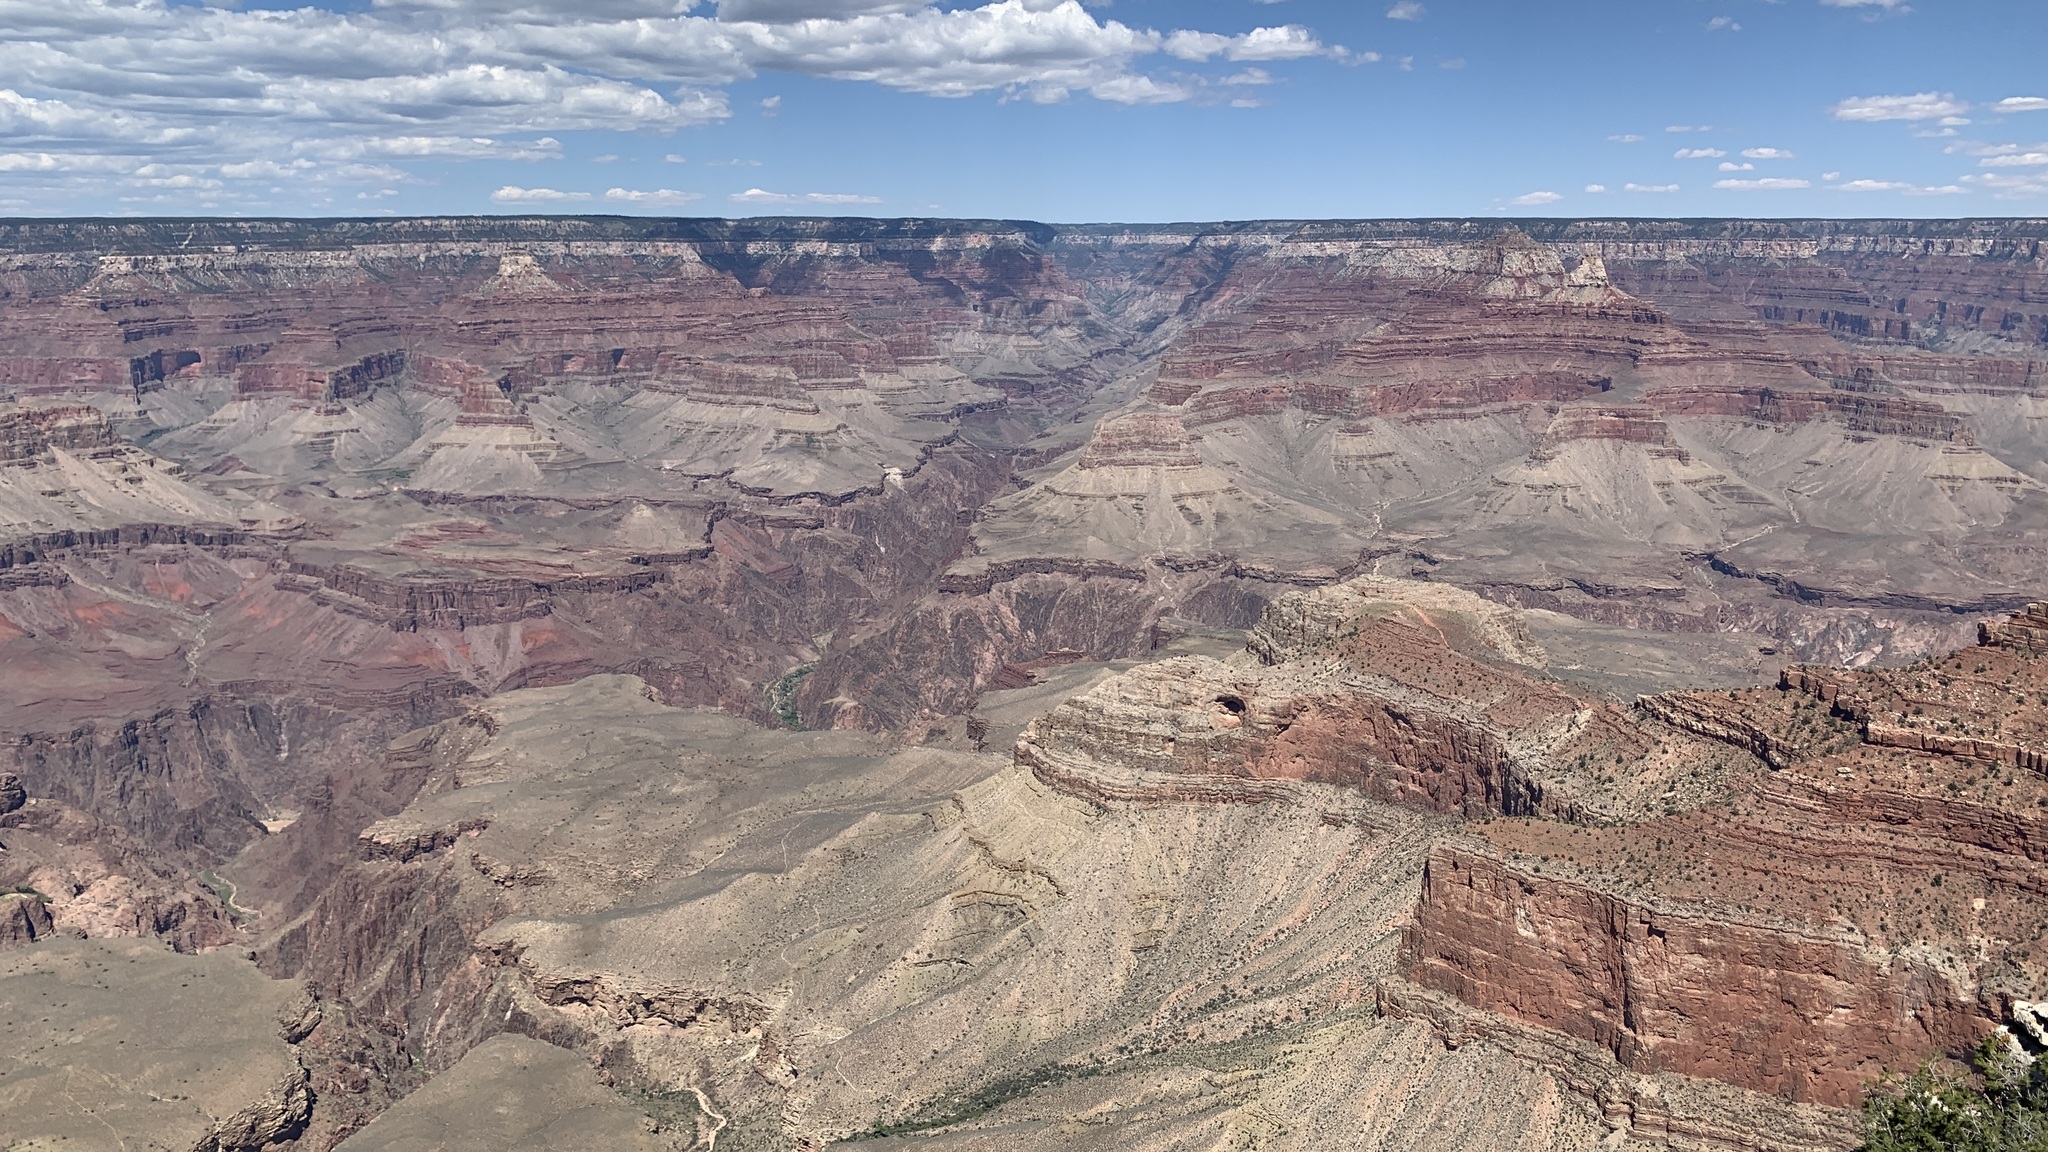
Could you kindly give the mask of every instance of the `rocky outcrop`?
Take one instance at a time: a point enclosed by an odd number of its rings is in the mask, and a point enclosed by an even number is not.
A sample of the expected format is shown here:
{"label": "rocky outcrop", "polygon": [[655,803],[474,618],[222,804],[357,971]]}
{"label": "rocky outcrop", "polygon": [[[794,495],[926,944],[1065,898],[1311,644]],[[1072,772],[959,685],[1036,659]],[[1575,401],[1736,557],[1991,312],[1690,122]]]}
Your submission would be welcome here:
{"label": "rocky outcrop", "polygon": [[2032,704],[2012,683],[2037,675],[2039,657],[2048,655],[2048,613],[2038,603],[2004,620],[1979,623],[1980,660],[1961,653],[1936,668],[1860,671],[1793,666],[1781,671],[1779,688],[1811,697],[1827,705],[1832,714],[1856,724],[1865,743],[2048,774],[2048,719],[2037,696]]}
{"label": "rocky outcrop", "polygon": [[661,573],[644,569],[537,581],[489,577],[471,573],[406,572],[387,576],[347,565],[325,565],[295,560],[277,582],[278,589],[307,595],[320,604],[348,615],[388,625],[393,631],[410,632],[436,628],[453,629],[542,618],[550,614],[556,597],[566,593],[624,594],[647,588],[661,579]]}
{"label": "rocky outcrop", "polygon": [[49,796],[131,830],[162,852],[184,854],[196,850],[226,857],[263,833],[255,813],[261,806],[235,767],[237,761],[275,754],[275,736],[263,747],[265,734],[249,723],[249,713],[226,702],[202,701],[181,709],[169,709],[123,722],[83,725],[68,731],[21,733],[0,750],[24,784],[38,796]]}
{"label": "rocky outcrop", "polygon": [[1963,1050],[1989,1032],[1996,1021],[1938,965],[1887,954],[1856,938],[1745,918],[1723,911],[1633,902],[1484,853],[1446,845],[1430,856],[1415,925],[1406,931],[1413,980],[1471,1003],[1599,1044],[1636,1071],[1678,1071],[1800,1101],[1848,1107],[1859,1100],[1867,1082],[1882,1069],[1910,1066],[1930,1053]]}
{"label": "rocky outcrop", "polygon": [[1785,745],[1773,728],[1751,721],[1742,708],[1726,706],[1731,702],[1712,692],[1681,692],[1640,697],[1636,702],[1637,708],[1654,719],[1695,735],[1739,747],[1771,766],[1782,768],[1806,751],[1805,744]]}
{"label": "rocky outcrop", "polygon": [[1968,435],[1960,419],[1932,402],[1899,397],[1835,391],[1823,392],[1782,391],[1765,387],[1727,387],[1656,388],[1644,395],[1644,403],[1660,412],[1675,416],[1739,418],[1769,425],[1788,426],[1824,418],[1833,419],[1851,431],[1879,435],[1905,436],[1946,443]]}
{"label": "rocky outcrop", "polygon": [[14,771],[0,772],[0,816],[4,816],[23,807],[27,800],[26,789],[20,777]]}
{"label": "rocky outcrop", "polygon": [[1661,787],[1680,762],[1612,706],[1585,700],[1529,674],[1542,653],[1504,610],[1467,593],[1416,582],[1366,578],[1277,599],[1251,633],[1246,655],[1232,662],[1188,656],[1160,661],[1103,681],[1031,722],[1016,745],[1016,761],[1055,789],[1107,800],[1212,800],[1257,802],[1290,794],[1292,784],[1337,785],[1389,803],[1465,817],[1541,815],[1570,820],[1594,818],[1583,773],[1599,762],[1637,763],[1634,799],[1609,794],[1619,812]]}
{"label": "rocky outcrop", "polygon": [[1561,1031],[1540,1027],[1471,1007],[1455,997],[1397,978],[1382,981],[1376,988],[1377,1007],[1384,1016],[1427,1022],[1453,1050],[1474,1044],[1496,1047],[1556,1074],[1573,1091],[1593,1102],[1612,1139],[1671,1148],[1680,1152],[1839,1152],[1856,1144],[1861,1131],[1851,1115],[1835,1109],[1736,1090],[1664,1072],[1648,1072],[1625,1065],[1607,1048]]}
{"label": "rocky outcrop", "polygon": [[23,946],[50,936],[55,931],[46,899],[39,893],[31,891],[0,894],[0,948]]}
{"label": "rocky outcrop", "polygon": [[0,894],[19,895],[21,908],[0,905],[0,939],[20,944],[55,935],[91,939],[148,938],[188,953],[216,947],[239,938],[235,919],[242,911],[225,906],[219,894],[161,862],[161,853],[131,833],[54,799],[38,798],[0,819]]}
{"label": "rocky outcrop", "polygon": [[304,1130],[311,1118],[313,1099],[306,1070],[294,1062],[293,1069],[261,1097],[225,1119],[220,1120],[192,1146],[192,1152],[257,1152],[290,1141]]}
{"label": "rocky outcrop", "polygon": [[35,405],[0,404],[0,465],[18,465],[42,457],[53,447],[75,452],[113,447],[119,443],[105,415],[90,406],[65,404]]}
{"label": "rocky outcrop", "polygon": [[1987,621],[1979,625],[1980,644],[1998,647],[2033,656],[2048,656],[2048,602],[2038,602],[2027,605],[2026,609],[2002,621]]}
{"label": "rocky outcrop", "polygon": [[[240,398],[279,395],[306,402],[337,402],[362,399],[381,385],[396,383],[407,369],[407,354],[402,348],[368,353],[352,363],[329,367],[278,357],[231,364],[235,393]],[[221,366],[208,364],[203,359],[193,361],[193,368],[214,367],[217,373]]]}

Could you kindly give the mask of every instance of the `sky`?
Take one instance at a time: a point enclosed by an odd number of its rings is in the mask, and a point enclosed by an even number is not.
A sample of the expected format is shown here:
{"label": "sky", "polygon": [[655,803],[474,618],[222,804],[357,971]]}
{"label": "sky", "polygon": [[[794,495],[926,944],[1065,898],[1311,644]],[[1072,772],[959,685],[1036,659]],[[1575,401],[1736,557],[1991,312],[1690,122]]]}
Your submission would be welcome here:
{"label": "sky", "polygon": [[1077,222],[1419,216],[2048,216],[2048,1],[2006,0],[972,0],[334,0],[312,7],[244,0],[0,0],[0,215],[343,216],[496,213],[941,216]]}

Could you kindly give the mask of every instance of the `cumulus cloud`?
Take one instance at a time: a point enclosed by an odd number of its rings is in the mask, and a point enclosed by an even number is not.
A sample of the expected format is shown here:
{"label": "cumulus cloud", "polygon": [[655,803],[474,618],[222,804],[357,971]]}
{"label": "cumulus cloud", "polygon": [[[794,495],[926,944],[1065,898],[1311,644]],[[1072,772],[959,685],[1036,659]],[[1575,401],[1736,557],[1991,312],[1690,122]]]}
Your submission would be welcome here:
{"label": "cumulus cloud", "polygon": [[1388,19],[1400,21],[1418,21],[1424,18],[1426,11],[1424,5],[1413,0],[1401,0],[1389,9],[1385,14]]}
{"label": "cumulus cloud", "polygon": [[1795,158],[1795,154],[1789,151],[1771,147],[1744,149],[1741,154],[1743,157],[1754,160],[1785,160]]}
{"label": "cumulus cloud", "polygon": [[1953,94],[1928,92],[1911,95],[1852,97],[1839,102],[1832,111],[1836,120],[1867,122],[1896,121],[1922,121],[1958,117],[1970,108],[1969,103],[1957,99]]}
{"label": "cumulus cloud", "polygon": [[1524,206],[1534,206],[1555,203],[1563,199],[1562,195],[1553,191],[1535,191],[1512,198],[1508,203]]}
{"label": "cumulus cloud", "polygon": [[495,203],[559,203],[588,201],[593,197],[587,192],[563,191],[547,188],[525,188],[507,184],[493,192],[489,198]]}
{"label": "cumulus cloud", "polygon": [[752,187],[744,192],[731,194],[728,199],[735,203],[763,205],[792,205],[811,204],[828,205],[873,204],[882,202],[880,197],[851,194],[821,193],[814,192],[800,195],[779,193]]}
{"label": "cumulus cloud", "polygon": [[1584,191],[1593,194],[1607,193],[1608,189],[1605,185],[1595,183],[1586,185]]}
{"label": "cumulus cloud", "polygon": [[604,198],[608,201],[644,205],[678,205],[702,199],[702,194],[671,189],[635,190],[615,186],[605,192]]}
{"label": "cumulus cloud", "polygon": [[1737,163],[1723,160],[1717,167],[1719,171],[1726,172],[1753,171],[1756,166],[1752,163],[1747,162]]}
{"label": "cumulus cloud", "polygon": [[2003,173],[1980,173],[1962,177],[1964,183],[1990,191],[1995,198],[2003,200],[2020,200],[2048,196],[2048,173],[2007,174]]}
{"label": "cumulus cloud", "polygon": [[[898,13],[912,11],[922,6],[924,0],[720,0],[716,8],[720,20],[783,23],[813,19],[842,19],[853,16]],[[673,5],[680,12],[693,6],[690,2]]]}
{"label": "cumulus cloud", "polygon": [[1166,37],[1162,44],[1167,53],[1180,59],[1199,62],[1218,56],[1233,61],[1275,61],[1317,56],[1343,56],[1348,54],[1343,48],[1324,45],[1308,28],[1297,25],[1258,28],[1235,36],[1183,30]]}
{"label": "cumulus cloud", "polygon": [[1148,76],[1145,58],[1264,63],[1309,59],[1364,60],[1295,23],[1230,34],[1141,27],[1094,14],[1075,0],[710,0],[380,0],[348,12],[309,7],[245,10],[226,2],[195,5],[167,0],[0,0],[0,152],[52,156],[52,166],[14,170],[9,187],[50,187],[82,157],[118,158],[111,167],[140,182],[147,163],[187,165],[198,182],[215,166],[271,160],[287,165],[279,179],[332,183],[352,164],[558,159],[557,134],[570,131],[670,133],[731,118],[726,86],[770,71],[855,82],[944,97],[990,92],[1044,102],[1081,94],[1125,104],[1166,103],[1221,95],[1203,75]]}
{"label": "cumulus cloud", "polygon": [[2048,110],[2048,98],[2036,96],[2028,97],[2010,97],[2001,100],[1991,108],[1998,112],[2015,112]]}
{"label": "cumulus cloud", "polygon": [[1718,189],[1742,191],[1777,190],[1791,190],[1811,188],[1810,181],[1798,178],[1761,178],[1759,179],[1725,179],[1717,181],[1713,186]]}
{"label": "cumulus cloud", "polygon": [[1696,149],[1680,149],[1673,155],[1679,159],[1716,158],[1728,155],[1724,150],[1709,148],[1698,148]]}
{"label": "cumulus cloud", "polygon": [[1634,134],[1618,134],[1608,136],[1607,140],[1611,142],[1626,143],[1638,143],[1643,141],[1644,137]]}
{"label": "cumulus cloud", "polygon": [[1742,25],[1731,18],[1726,16],[1718,16],[1711,19],[1705,27],[1710,31],[1721,31],[1738,32],[1742,30]]}
{"label": "cumulus cloud", "polygon": [[1823,6],[1843,8],[1863,8],[1875,10],[1879,12],[1904,13],[1911,11],[1911,7],[1902,0],[1819,0]]}
{"label": "cumulus cloud", "polygon": [[1979,161],[1981,167],[2031,167],[2048,165],[2048,151],[2034,151],[2020,152],[2016,151],[1999,155],[1985,157]]}
{"label": "cumulus cloud", "polygon": [[1673,193],[1680,191],[1680,185],[1676,184],[1650,185],[1634,183],[1626,183],[1623,190],[1632,193],[1650,193],[1654,194]]}

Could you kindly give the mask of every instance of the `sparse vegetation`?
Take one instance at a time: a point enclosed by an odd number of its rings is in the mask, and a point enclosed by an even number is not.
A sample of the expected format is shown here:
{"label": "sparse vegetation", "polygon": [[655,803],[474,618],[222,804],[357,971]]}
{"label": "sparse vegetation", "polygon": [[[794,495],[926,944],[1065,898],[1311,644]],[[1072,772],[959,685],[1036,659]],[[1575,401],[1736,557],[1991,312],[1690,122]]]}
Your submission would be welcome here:
{"label": "sparse vegetation", "polygon": [[771,684],[767,692],[769,712],[773,713],[787,730],[800,731],[804,728],[797,706],[796,697],[802,683],[813,671],[813,666],[805,665],[786,673]]}
{"label": "sparse vegetation", "polygon": [[1971,1054],[1967,1073],[1944,1073],[1929,1065],[1902,1079],[1886,1078],[1871,1089],[1863,1105],[1864,1152],[2048,1152],[2048,1064],[2030,1063],[2011,1050],[2000,1037],[1989,1038]]}
{"label": "sparse vegetation", "polygon": [[1107,1069],[1092,1065],[1052,1065],[1001,1078],[966,1096],[939,1101],[916,1116],[901,1122],[877,1124],[872,1130],[849,1137],[850,1142],[936,1130],[979,1118],[1001,1106],[1042,1089],[1084,1076],[1100,1074]]}
{"label": "sparse vegetation", "polygon": [[0,895],[16,895],[32,897],[46,905],[52,903],[52,898],[32,887],[24,885],[16,885],[0,890]]}
{"label": "sparse vegetation", "polygon": [[234,901],[235,891],[234,885],[219,876],[210,868],[199,873],[198,879],[219,901],[232,923],[241,924],[255,919],[259,913],[238,906]]}

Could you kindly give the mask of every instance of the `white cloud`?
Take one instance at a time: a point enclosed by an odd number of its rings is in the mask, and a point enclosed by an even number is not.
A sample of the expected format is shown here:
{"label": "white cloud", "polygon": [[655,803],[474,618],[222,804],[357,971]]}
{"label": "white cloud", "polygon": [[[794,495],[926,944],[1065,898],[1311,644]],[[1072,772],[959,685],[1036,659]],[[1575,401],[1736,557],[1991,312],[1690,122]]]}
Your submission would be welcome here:
{"label": "white cloud", "polygon": [[1739,32],[1743,29],[1741,24],[1726,16],[1718,16],[1711,19],[1705,27],[1710,31],[1719,31],[1724,30],[1732,32]]}
{"label": "white cloud", "polygon": [[366,156],[458,160],[505,160],[538,161],[560,159],[564,150],[554,137],[543,137],[536,140],[502,140],[490,137],[408,135],[404,136],[365,137],[321,143],[311,150],[326,159],[346,159]]}
{"label": "white cloud", "polygon": [[1717,166],[1719,171],[1727,172],[1753,171],[1756,165],[1747,162],[1739,163],[1724,161]]}
{"label": "white cloud", "polygon": [[[1221,81],[1200,76],[1145,74],[1146,57],[1262,63],[1321,58],[1350,63],[1378,59],[1324,42],[1300,24],[1263,27],[1235,35],[1137,26],[1096,15],[1078,0],[702,0],[377,0],[348,12],[305,6],[243,10],[226,0],[0,0],[0,150],[53,157],[53,167],[15,171],[7,189],[45,187],[91,157],[119,157],[121,172],[155,161],[210,166],[308,160],[277,178],[306,188],[343,181],[345,167],[373,157],[401,163],[560,159],[559,134],[569,131],[667,133],[732,117],[726,85],[773,71],[951,97],[987,92],[1040,102],[1085,94],[1117,103],[1165,103],[1199,98]],[[771,115],[779,105],[772,95],[758,105]]]}
{"label": "white cloud", "polygon": [[1894,192],[1907,195],[1945,195],[1966,194],[1968,190],[1958,185],[1922,186],[1908,182],[1859,179],[1834,185],[1834,190],[1856,193],[1871,192]]}
{"label": "white cloud", "polygon": [[221,175],[230,179],[277,180],[297,175],[314,166],[313,162],[302,157],[285,165],[272,160],[258,160],[220,165],[218,170]]}
{"label": "white cloud", "polygon": [[702,194],[671,189],[633,190],[620,187],[607,189],[603,197],[608,201],[650,205],[662,205],[683,204],[702,199]]}
{"label": "white cloud", "polygon": [[1838,180],[1841,176],[1841,172],[1828,172],[1823,174],[1822,178],[1824,181],[1831,182]]}
{"label": "white cloud", "polygon": [[1551,191],[1535,191],[1510,199],[1509,204],[1525,206],[1534,206],[1555,203],[1564,199],[1561,194]]}
{"label": "white cloud", "polygon": [[1951,94],[1930,92],[1911,95],[1889,96],[1852,97],[1839,102],[1832,111],[1836,120],[1866,122],[1931,120],[1957,116],[1969,109],[1970,105]]}
{"label": "white cloud", "polygon": [[1910,7],[1902,0],[1819,0],[1823,6],[1846,8],[1874,8],[1889,12],[1911,12]]}
{"label": "white cloud", "polygon": [[1961,177],[1964,183],[1987,189],[1998,199],[2005,200],[2030,199],[2048,195],[2048,173],[2033,173],[2009,175],[2001,173],[1981,173]]}
{"label": "white cloud", "polygon": [[1596,183],[1586,185],[1584,190],[1588,193],[1595,194],[1607,193],[1608,189],[1606,186]]}
{"label": "white cloud", "polygon": [[[1194,90],[1186,85],[1168,82],[1163,83],[1145,75],[1126,75],[1112,78],[1093,85],[1088,91],[1098,99],[1125,104],[1156,104],[1180,102],[1189,99]],[[1057,89],[1062,97],[1066,89]]]}
{"label": "white cloud", "polygon": [[[845,80],[867,81],[895,89],[957,97],[994,89],[1022,89],[1035,98],[1058,99],[1075,90],[1095,91],[1116,81],[1141,79],[1128,70],[1133,57],[1162,50],[1167,37],[1112,21],[1099,22],[1075,0],[1048,5],[1037,0],[1000,0],[978,8],[947,10],[925,7],[912,13],[862,16],[838,21],[812,20],[789,25],[740,24],[726,26],[739,38],[741,54],[754,66]],[[1155,91],[1175,86],[1155,84]]]}
{"label": "white cloud", "polygon": [[2048,165],[2048,151],[2019,152],[1987,157],[1980,160],[1980,167],[2028,167]]}
{"label": "white cloud", "polygon": [[1644,137],[1633,134],[1619,134],[1607,136],[1607,140],[1611,142],[1626,143],[1638,143],[1643,141]]}
{"label": "white cloud", "polygon": [[1810,188],[1810,182],[1804,179],[1794,178],[1762,178],[1760,179],[1726,179],[1717,181],[1713,186],[1718,189],[1744,191],[1773,190],[1792,190]]}
{"label": "white cloud", "polygon": [[1785,160],[1795,158],[1795,154],[1789,151],[1771,147],[1761,147],[1757,148],[1744,149],[1741,153],[1743,157],[1754,160]]}
{"label": "white cloud", "polygon": [[687,158],[680,154],[670,153],[663,156],[664,162],[672,164],[683,164],[687,163]]}
{"label": "white cloud", "polygon": [[1680,149],[1673,156],[1679,159],[1716,158],[1728,155],[1724,150],[1709,148],[1700,148],[1696,149]]}
{"label": "white cloud", "polygon": [[1668,133],[1686,133],[1698,131],[1711,131],[1711,125],[1683,125],[1675,124],[1667,126],[1664,130]]}
{"label": "white cloud", "polygon": [[2036,96],[2032,97],[2011,97],[2000,100],[1992,109],[1998,112],[2016,112],[2048,110],[2048,98]]}
{"label": "white cloud", "polygon": [[1650,193],[1655,194],[1674,193],[1680,190],[1680,184],[1649,185],[1633,183],[1626,183],[1623,190],[1632,193]]}
{"label": "white cloud", "polygon": [[493,192],[490,197],[493,202],[502,203],[558,203],[586,201],[592,199],[591,194],[586,192],[560,191],[548,188],[525,188],[507,184]]}
{"label": "white cloud", "polygon": [[1426,8],[1415,0],[1401,0],[1386,11],[1386,18],[1401,21],[1419,21],[1426,15]]}
{"label": "white cloud", "polygon": [[[842,19],[854,16],[906,12],[922,7],[923,0],[718,0],[718,16],[721,20],[778,23],[815,19]],[[663,4],[676,14],[694,7],[693,2]]]}
{"label": "white cloud", "polygon": [[1236,36],[1182,30],[1167,36],[1163,42],[1164,51],[1179,59],[1200,62],[1219,55],[1231,61],[1274,61],[1319,56],[1344,56],[1346,50],[1325,45],[1309,30],[1299,24],[1258,28]]}
{"label": "white cloud", "polygon": [[732,194],[727,198],[735,203],[752,204],[775,204],[779,205],[816,204],[833,205],[882,203],[879,197],[847,194],[811,193],[800,195],[777,193],[758,188],[751,188],[744,192]]}

